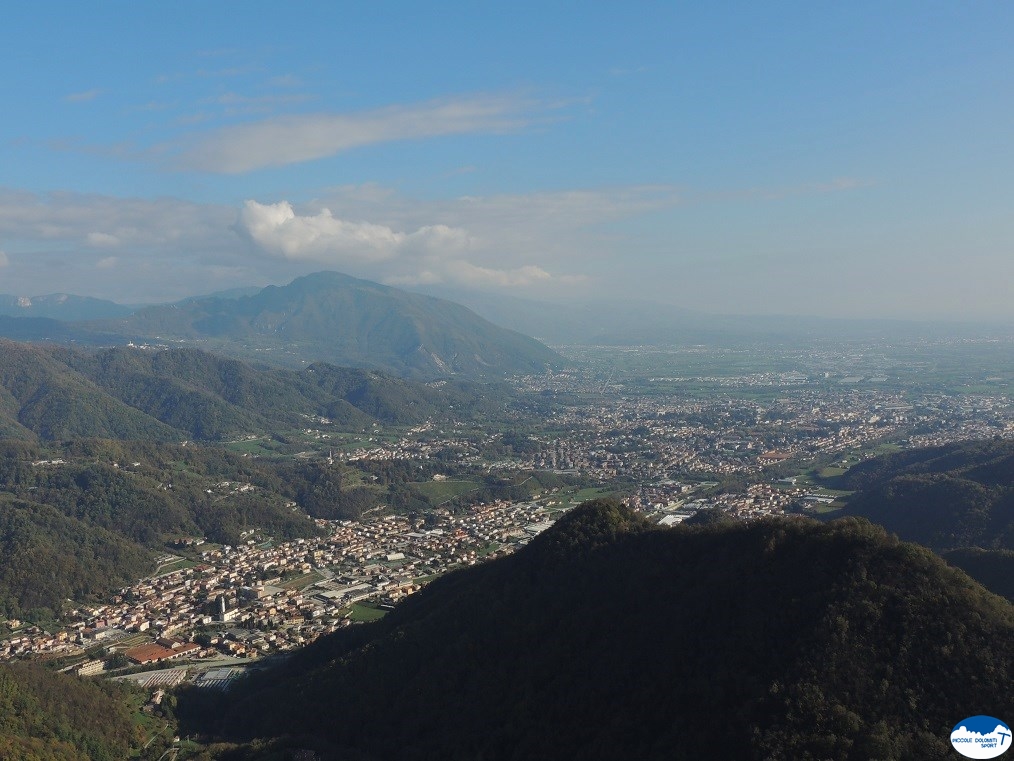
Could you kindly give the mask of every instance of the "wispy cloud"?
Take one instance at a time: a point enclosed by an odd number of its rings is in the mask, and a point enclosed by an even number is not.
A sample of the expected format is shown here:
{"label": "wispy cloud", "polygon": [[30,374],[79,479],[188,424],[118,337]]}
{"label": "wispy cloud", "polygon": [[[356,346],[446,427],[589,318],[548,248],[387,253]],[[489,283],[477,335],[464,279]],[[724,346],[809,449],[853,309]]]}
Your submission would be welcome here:
{"label": "wispy cloud", "polygon": [[235,213],[227,207],[202,204],[168,198],[154,199],[119,198],[99,195],[58,192],[44,194],[0,189],[0,238],[23,241],[53,241],[65,246],[91,249],[127,246],[140,250],[161,247],[171,250],[192,245],[220,247],[221,242],[230,239],[229,226]]}
{"label": "wispy cloud", "polygon": [[213,106],[221,107],[223,116],[230,116],[271,113],[283,107],[306,102],[315,99],[315,96],[304,93],[293,93],[250,96],[235,92],[227,92],[212,97],[201,99],[199,106]]}
{"label": "wispy cloud", "polygon": [[[242,277],[246,283],[265,277],[249,271],[244,260],[249,258],[230,227],[236,218],[235,208],[166,198],[143,199],[65,192],[41,194],[0,188],[0,240],[5,241],[10,265],[4,276],[4,290],[12,289],[30,293],[61,291],[101,296],[131,302],[176,298],[194,293],[194,282],[210,289],[228,287]],[[240,268],[226,277],[215,274],[224,268]]]}
{"label": "wispy cloud", "polygon": [[69,94],[64,97],[64,101],[72,103],[79,103],[92,101],[97,97],[102,94],[103,91],[99,89],[91,89],[91,90]]}
{"label": "wispy cloud", "polygon": [[721,201],[736,198],[747,198],[771,201],[803,196],[809,196],[853,190],[872,186],[877,184],[871,180],[852,177],[837,177],[830,180],[805,183],[792,186],[757,187],[740,190],[732,190],[711,194],[700,194],[694,197],[696,201]]}
{"label": "wispy cloud", "polygon": [[301,87],[303,83],[299,77],[291,74],[272,76],[266,81],[266,85],[271,87],[286,88]]}
{"label": "wispy cloud", "polygon": [[6,253],[2,250],[0,250],[0,268],[9,266],[10,262],[8,257]]}
{"label": "wispy cloud", "polygon": [[257,123],[224,127],[187,148],[177,159],[181,168],[217,173],[236,174],[273,166],[282,166],[326,157],[370,144],[459,134],[508,132],[520,129],[535,122],[541,104],[520,97],[499,95],[438,100],[412,105],[397,105],[358,113],[292,115],[275,117]]}

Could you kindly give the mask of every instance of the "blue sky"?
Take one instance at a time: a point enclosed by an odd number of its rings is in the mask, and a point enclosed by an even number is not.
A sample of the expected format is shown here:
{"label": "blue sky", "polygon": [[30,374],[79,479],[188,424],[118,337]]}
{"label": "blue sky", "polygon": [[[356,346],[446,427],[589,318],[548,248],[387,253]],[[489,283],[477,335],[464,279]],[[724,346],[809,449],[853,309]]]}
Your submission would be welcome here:
{"label": "blue sky", "polygon": [[32,295],[63,291],[133,302],[166,300],[241,285],[280,283],[314,270],[332,269],[397,285],[465,288],[541,299],[638,298],[712,312],[1014,320],[1014,45],[1014,6],[1002,3],[411,3],[123,3],[27,3],[6,11],[0,42],[8,74],[0,84],[0,293]]}

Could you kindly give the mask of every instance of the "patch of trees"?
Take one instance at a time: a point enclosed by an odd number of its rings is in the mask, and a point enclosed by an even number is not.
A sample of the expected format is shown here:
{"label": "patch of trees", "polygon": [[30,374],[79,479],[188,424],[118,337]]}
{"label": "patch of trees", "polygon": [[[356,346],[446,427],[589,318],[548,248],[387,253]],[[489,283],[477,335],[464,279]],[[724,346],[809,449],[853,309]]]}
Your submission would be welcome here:
{"label": "patch of trees", "polygon": [[52,672],[38,665],[23,663],[0,663],[0,758],[39,761],[121,761],[129,756],[132,745],[136,746],[138,737],[127,707],[129,688],[110,682],[91,681]]}
{"label": "patch of trees", "polygon": [[150,554],[142,547],[106,529],[84,525],[47,505],[0,497],[0,607],[8,617],[51,618],[66,599],[88,599],[125,585],[151,571],[153,567]]}

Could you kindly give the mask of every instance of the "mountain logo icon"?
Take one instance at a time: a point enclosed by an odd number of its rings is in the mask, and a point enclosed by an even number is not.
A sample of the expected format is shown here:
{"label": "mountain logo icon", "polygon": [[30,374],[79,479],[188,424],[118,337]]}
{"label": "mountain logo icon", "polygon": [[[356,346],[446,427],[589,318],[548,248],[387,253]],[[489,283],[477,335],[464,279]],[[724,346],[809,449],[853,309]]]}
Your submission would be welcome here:
{"label": "mountain logo icon", "polygon": [[1004,754],[1011,746],[1012,735],[1010,727],[1002,721],[993,717],[982,715],[978,715],[964,719],[955,726],[950,736],[951,742],[956,751],[967,758],[978,759],[992,759]]}

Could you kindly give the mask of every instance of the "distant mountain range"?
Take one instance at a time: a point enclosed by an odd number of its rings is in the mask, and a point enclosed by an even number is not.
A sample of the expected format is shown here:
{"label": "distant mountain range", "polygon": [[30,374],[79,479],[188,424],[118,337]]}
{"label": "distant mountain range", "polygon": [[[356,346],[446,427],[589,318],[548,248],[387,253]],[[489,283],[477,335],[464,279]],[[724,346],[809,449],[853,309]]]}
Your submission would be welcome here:
{"label": "distant mountain range", "polygon": [[470,377],[495,378],[514,373],[538,372],[563,361],[556,353],[532,338],[494,325],[459,304],[400,290],[329,271],[300,278],[283,287],[269,286],[251,295],[231,295],[193,298],[173,304],[141,308],[136,311],[107,302],[65,296],[43,297],[30,300],[32,306],[19,306],[16,298],[0,311],[0,335],[17,340],[42,340],[95,345],[120,345],[130,342],[153,342],[194,346],[278,366],[302,366],[319,360],[343,366],[381,369],[408,377],[433,378],[460,375]]}
{"label": "distant mountain range", "polygon": [[487,378],[541,370],[561,363],[561,358],[539,341],[560,345],[716,345],[753,348],[766,342],[821,343],[829,339],[868,341],[937,338],[1010,338],[1012,326],[885,320],[853,320],[812,317],[717,315],[634,299],[570,303],[545,302],[441,286],[410,292],[332,272],[323,272],[299,278],[286,286],[232,289],[167,304],[141,307],[64,294],[30,297],[0,296],[0,336],[22,341],[50,341],[89,346],[110,346],[149,342],[192,346],[276,366],[298,367],[315,361],[385,370],[407,377],[434,378],[456,375]]}
{"label": "distant mountain range", "polygon": [[659,530],[616,503],[599,501],[577,508],[515,555],[444,576],[376,623],[326,636],[281,664],[239,683],[217,702],[206,690],[180,697],[180,714],[198,719],[220,739],[271,741],[246,758],[276,758],[303,747],[305,758],[404,759],[703,759],[797,759],[948,758],[954,717],[980,711],[1003,717],[1014,711],[1008,679],[1014,663],[1014,609],[921,547],[901,543],[866,521],[852,519],[824,525],[802,518]]}
{"label": "distant mountain range", "polygon": [[125,317],[135,311],[132,307],[121,305],[110,301],[67,294],[53,294],[30,297],[21,297],[0,293],[0,316],[35,318],[46,318],[65,321],[71,321]]}

